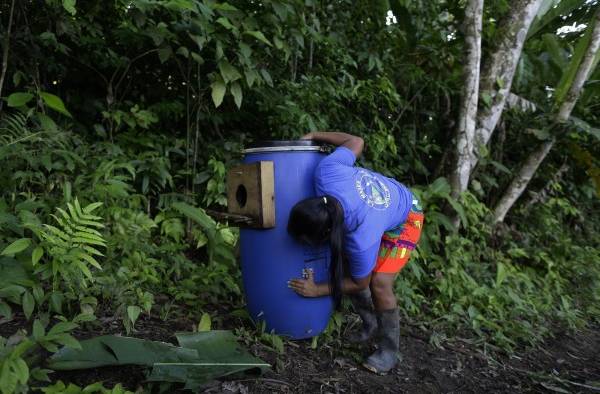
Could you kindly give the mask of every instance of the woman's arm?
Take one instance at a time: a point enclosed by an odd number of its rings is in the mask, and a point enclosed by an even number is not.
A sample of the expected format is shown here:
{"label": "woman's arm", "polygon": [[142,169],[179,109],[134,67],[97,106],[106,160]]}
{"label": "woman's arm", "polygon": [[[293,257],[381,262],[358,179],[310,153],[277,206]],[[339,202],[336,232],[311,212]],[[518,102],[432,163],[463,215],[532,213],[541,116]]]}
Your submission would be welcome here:
{"label": "woman's arm", "polygon": [[[293,279],[288,282],[288,286],[300,295],[307,297],[318,297],[330,295],[330,288],[329,283],[325,282],[323,283],[314,283],[314,274],[312,270],[308,270],[306,274],[306,279]],[[367,276],[367,277],[359,279],[355,279],[351,277],[344,277],[342,280],[342,292],[345,294],[349,294],[358,292],[368,287],[370,282],[371,275]]]}
{"label": "woman's arm", "polygon": [[364,147],[364,140],[360,137],[345,133],[341,132],[311,132],[302,137],[302,139],[310,139],[324,142],[329,143],[336,146],[343,146],[349,149],[354,153],[357,158],[361,155]]}

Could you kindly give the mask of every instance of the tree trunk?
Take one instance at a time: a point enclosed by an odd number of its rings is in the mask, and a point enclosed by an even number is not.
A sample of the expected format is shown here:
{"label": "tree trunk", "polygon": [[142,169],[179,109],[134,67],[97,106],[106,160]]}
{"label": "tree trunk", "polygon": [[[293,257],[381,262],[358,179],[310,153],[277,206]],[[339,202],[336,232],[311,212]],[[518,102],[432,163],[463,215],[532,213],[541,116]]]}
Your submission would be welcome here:
{"label": "tree trunk", "polygon": [[[14,8],[15,4],[15,0],[11,1],[11,8],[10,8],[8,24],[4,39],[3,47],[3,51],[2,68],[0,72],[0,97],[2,97],[2,92],[8,66],[8,56],[9,52],[11,31],[13,20]],[[0,102],[0,111],[2,108],[2,102]]]}
{"label": "tree trunk", "polygon": [[[555,139],[554,138],[541,144],[527,159],[497,205],[494,210],[494,223],[502,222],[507,213],[524,191],[535,172],[555,143]],[[595,18],[595,24],[588,47],[565,99],[562,103],[556,116],[557,122],[562,123],[568,120],[573,109],[580,94],[584,84],[591,72],[594,64],[594,60],[600,47],[600,12],[597,12]]]}
{"label": "tree trunk", "polygon": [[457,162],[452,175],[452,194],[455,199],[460,193],[467,189],[471,170],[470,164],[473,153],[476,124],[481,54],[481,39],[483,4],[483,0],[468,0],[465,12],[465,46],[467,54],[464,69],[464,85],[458,123],[456,148]]}
{"label": "tree trunk", "polygon": [[554,145],[556,139],[552,139],[544,142],[533,152],[529,156],[519,171],[519,173],[513,179],[510,185],[496,206],[493,214],[495,223],[502,222],[506,214],[510,209],[514,203],[520,196],[527,186],[540,164]]}
{"label": "tree trunk", "polygon": [[489,99],[489,105],[482,105],[478,114],[475,146],[474,153],[471,157],[471,170],[475,167],[478,160],[477,147],[486,145],[489,141],[503,111],[508,96],[510,92],[513,78],[528,31],[541,5],[544,0],[518,0],[511,3],[511,10],[509,15],[504,19],[499,28],[501,31],[498,43],[491,56],[484,64],[480,85],[480,97]]}

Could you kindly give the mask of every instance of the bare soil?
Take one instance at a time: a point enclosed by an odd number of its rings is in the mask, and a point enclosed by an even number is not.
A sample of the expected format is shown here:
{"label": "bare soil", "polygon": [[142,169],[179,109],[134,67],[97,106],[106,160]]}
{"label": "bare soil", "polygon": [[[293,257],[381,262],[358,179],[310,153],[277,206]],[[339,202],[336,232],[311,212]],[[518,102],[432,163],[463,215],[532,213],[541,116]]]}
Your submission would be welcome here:
{"label": "bare soil", "polygon": [[[285,353],[280,356],[266,346],[256,343],[250,349],[254,354],[273,365],[273,369],[260,377],[214,382],[207,385],[203,392],[212,393],[467,393],[545,393],[549,392],[568,393],[600,393],[600,327],[594,326],[578,331],[557,331],[554,336],[535,348],[523,349],[510,354],[490,353],[466,340],[454,339],[435,346],[430,343],[430,335],[413,326],[404,326],[401,338],[402,362],[387,376],[374,375],[361,367],[360,360],[373,350],[373,344],[358,346],[345,345],[341,341],[333,345],[320,345],[312,350],[310,341],[286,342]],[[102,380],[107,388],[120,383],[130,390],[150,387],[150,391],[159,392],[158,384],[152,387],[145,381],[144,367],[128,366],[76,371],[58,371],[51,375],[53,380],[61,380],[82,386]],[[136,330],[131,336],[168,342],[174,342],[173,332],[190,331],[194,323],[185,319],[162,320],[144,316],[136,324]],[[74,332],[75,336],[82,339],[104,334],[124,334],[120,322],[110,318],[103,318],[96,327]],[[12,321],[0,323],[0,335],[8,336],[27,324],[21,316]],[[241,321],[224,321],[221,328],[233,330]],[[162,392],[184,392],[174,386]]]}

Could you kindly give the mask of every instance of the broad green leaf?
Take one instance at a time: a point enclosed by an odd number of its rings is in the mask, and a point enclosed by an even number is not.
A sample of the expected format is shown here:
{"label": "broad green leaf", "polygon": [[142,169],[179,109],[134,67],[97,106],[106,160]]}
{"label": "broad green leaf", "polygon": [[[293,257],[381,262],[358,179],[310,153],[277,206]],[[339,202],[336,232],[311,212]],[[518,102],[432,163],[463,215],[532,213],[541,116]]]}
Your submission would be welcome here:
{"label": "broad green leaf", "polygon": [[202,14],[209,20],[211,20],[214,15],[214,13],[212,9],[211,9],[209,5],[204,4],[204,2],[198,1],[197,4]]}
{"label": "broad green leaf", "polygon": [[41,322],[37,319],[36,319],[33,324],[33,335],[34,339],[38,340],[45,336],[45,332],[44,328]]}
{"label": "broad green leaf", "polygon": [[223,59],[219,62],[218,66],[222,77],[225,83],[231,82],[241,78],[241,75],[235,67],[231,65],[228,61]]}
{"label": "broad green leaf", "polygon": [[39,261],[43,255],[43,249],[39,246],[37,247],[36,247],[32,253],[32,265],[35,266]]}
{"label": "broad green leaf", "polygon": [[200,385],[216,378],[250,370],[264,371],[269,365],[251,355],[239,346],[234,335],[230,332],[217,330],[197,333],[181,333],[176,335],[180,347],[164,343],[134,338],[115,336],[102,336],[86,340],[80,341],[81,349],[77,350],[66,348],[62,348],[49,358],[48,367],[57,370],[66,370],[92,368],[103,366],[132,364],[134,365],[153,366],[149,381],[182,382],[187,389],[198,390]]}
{"label": "broad green leaf", "polygon": [[12,310],[10,306],[6,303],[2,301],[0,301],[0,316],[10,319],[12,314]]}
{"label": "broad green leaf", "polygon": [[24,105],[28,103],[34,96],[33,94],[25,92],[16,92],[8,96],[7,101],[7,105],[10,107],[19,107]]}
{"label": "broad green leaf", "polygon": [[34,368],[31,372],[31,374],[32,378],[38,381],[43,382],[49,382],[51,381],[48,376],[48,374],[54,372],[52,371],[47,369],[43,369],[38,367],[39,368]]}
{"label": "broad green leaf", "polygon": [[169,47],[165,47],[158,50],[158,56],[161,63],[162,64],[163,64],[171,57],[172,53],[173,53],[171,48]]}
{"label": "broad green leaf", "polygon": [[254,37],[260,41],[268,45],[268,46],[272,46],[271,42],[266,38],[262,32],[258,31],[246,31],[243,33]]}
{"label": "broad green leaf", "polygon": [[215,106],[215,107],[219,107],[222,103],[225,93],[226,89],[226,85],[220,80],[217,80],[211,84],[211,94],[213,102]]}
{"label": "broad green leaf", "polygon": [[59,128],[58,127],[54,121],[50,117],[46,115],[41,113],[37,113],[36,115],[42,127],[45,131],[55,131]]}
{"label": "broad green leaf", "polygon": [[593,136],[597,139],[600,140],[600,129],[592,127],[590,124],[580,118],[574,116],[570,116],[569,121],[570,121],[579,129]]}
{"label": "broad green leaf", "polygon": [[261,74],[268,86],[272,87],[274,86],[273,81],[270,74],[266,69],[262,68],[260,71]]}
{"label": "broad green leaf", "polygon": [[53,311],[57,313],[62,314],[62,308],[64,297],[62,293],[55,291],[51,293],[50,300],[50,305]]}
{"label": "broad green leaf", "polygon": [[78,327],[78,324],[71,322],[65,321],[67,322],[59,322],[54,325],[48,332],[48,335],[53,335],[68,332]]}
{"label": "broad green leaf", "polygon": [[451,187],[446,178],[442,177],[438,178],[429,186],[428,191],[431,195],[436,196],[441,196],[448,195],[451,191]]}
{"label": "broad green leaf", "polygon": [[505,279],[507,275],[507,271],[505,265],[499,262],[498,264],[497,262],[497,272],[495,286],[498,287],[502,284]]}
{"label": "broad green leaf", "polygon": [[282,50],[284,46],[284,41],[282,41],[279,37],[275,36],[273,38],[274,43],[276,48]]}
{"label": "broad green leaf", "polygon": [[223,11],[238,11],[238,8],[226,2],[222,2],[224,3],[215,3],[211,6],[215,9]]}
{"label": "broad green leaf", "polygon": [[481,98],[484,103],[487,107],[490,107],[492,102],[492,98],[489,92],[486,91],[481,93]]}
{"label": "broad green leaf", "polygon": [[202,208],[198,208],[182,202],[177,202],[172,205],[177,211],[188,217],[200,225],[204,229],[210,232],[214,232],[216,226],[216,222],[209,216],[205,212]]}
{"label": "broad green leaf", "polygon": [[461,221],[462,225],[466,226],[468,225],[467,218],[465,211],[461,204],[451,197],[446,195],[446,199],[457,213],[458,214]]}
{"label": "broad green leaf", "polygon": [[238,108],[240,108],[242,103],[242,90],[240,85],[238,82],[234,82],[231,86],[230,89],[232,94],[234,98],[235,103]]}
{"label": "broad green leaf", "polygon": [[0,298],[14,299],[17,304],[20,300],[21,296],[26,290],[23,286],[15,285],[6,285],[8,286],[1,287],[0,290]]}
{"label": "broad green leaf", "polygon": [[91,368],[113,365],[124,365],[128,364],[152,366],[156,362],[183,362],[197,359],[198,354],[197,350],[180,348],[166,343],[119,336],[100,336],[92,339],[80,341],[81,350],[62,348],[55,354],[50,357],[48,365],[51,369],[60,370],[67,370]]}
{"label": "broad green leaf", "polygon": [[23,295],[22,299],[22,303],[23,311],[28,321],[33,312],[35,305],[35,300],[32,294],[28,291],[26,291]]}
{"label": "broad green leaf", "polygon": [[29,378],[29,368],[26,363],[22,358],[17,358],[12,365],[15,372],[17,378],[20,384],[26,384]]}
{"label": "broad green leaf", "polygon": [[191,0],[170,0],[165,6],[170,9],[177,11],[197,11],[196,7],[195,6],[195,2]]}
{"label": "broad green leaf", "polygon": [[65,333],[61,334],[55,338],[55,341],[60,344],[72,349],[81,350],[82,348],[79,342],[72,335]]}
{"label": "broad green leaf", "polygon": [[281,21],[285,21],[287,17],[288,11],[287,13],[287,9],[284,4],[281,4],[276,2],[272,2],[271,4],[273,8],[273,9]]}
{"label": "broad green leaf", "polygon": [[7,255],[12,256],[28,248],[31,243],[31,239],[29,238],[22,238],[15,241],[9,245],[4,249],[0,255]]}
{"label": "broad green leaf", "polygon": [[253,69],[254,70],[250,70],[244,71],[246,82],[250,88],[252,87],[254,83],[259,77],[259,75],[257,71]]}
{"label": "broad green leaf", "polygon": [[189,58],[189,50],[185,47],[182,46],[181,48],[180,46],[176,52],[176,54],[178,54],[184,56],[185,58]]}
{"label": "broad green leaf", "polygon": [[129,320],[132,324],[135,324],[141,312],[141,308],[138,306],[133,305],[127,307],[127,313]]}
{"label": "broad green leaf", "polygon": [[154,381],[184,382],[186,388],[192,390],[198,390],[200,385],[221,376],[257,369],[261,372],[270,367],[269,365],[240,348],[234,335],[229,331],[213,330],[213,331],[193,333],[182,333],[176,334],[178,342],[182,347],[198,350],[198,357],[195,362],[176,365],[165,363],[158,363],[154,364],[149,380]]}
{"label": "broad green leaf", "polygon": [[62,100],[57,96],[50,93],[45,92],[41,92],[40,95],[46,105],[52,109],[60,113],[69,117],[73,117],[66,108]]}
{"label": "broad green leaf", "polygon": [[535,136],[537,139],[542,140],[546,140],[550,138],[550,134],[548,130],[546,129],[529,128],[529,129],[525,130],[527,131]]}
{"label": "broad green leaf", "polygon": [[198,330],[199,332],[210,331],[211,329],[211,318],[209,314],[205,312],[202,316],[200,321],[198,325]]}
{"label": "broad green leaf", "polygon": [[449,231],[453,231],[455,230],[454,225],[453,225],[451,220],[445,215],[439,212],[433,211],[432,212],[428,212],[427,216],[428,214],[427,220],[429,224],[433,223],[437,223],[441,225]]}
{"label": "broad green leaf", "polygon": [[74,15],[76,14],[75,3],[76,5],[76,0],[62,0],[62,4],[64,9],[72,15]]}
{"label": "broad green leaf", "polygon": [[225,27],[226,29],[231,30],[236,29],[236,27],[231,24],[229,20],[225,17],[220,17],[215,21]]}

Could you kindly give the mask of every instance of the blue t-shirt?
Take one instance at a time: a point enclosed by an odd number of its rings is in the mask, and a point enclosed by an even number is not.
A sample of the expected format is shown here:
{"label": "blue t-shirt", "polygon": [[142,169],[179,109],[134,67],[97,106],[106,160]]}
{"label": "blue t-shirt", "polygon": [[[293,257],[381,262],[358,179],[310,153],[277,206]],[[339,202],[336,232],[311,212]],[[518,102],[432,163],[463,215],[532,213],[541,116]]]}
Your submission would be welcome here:
{"label": "blue t-shirt", "polygon": [[339,200],[344,210],[344,222],[345,228],[344,251],[349,260],[350,275],[355,278],[362,278],[368,276],[374,268],[382,236],[384,232],[398,226],[405,221],[412,203],[412,194],[408,188],[395,180],[369,170],[354,166],[356,158],[353,152],[345,147],[338,147],[335,151],[322,160],[318,165],[315,172],[315,187],[317,195],[331,195]]}

